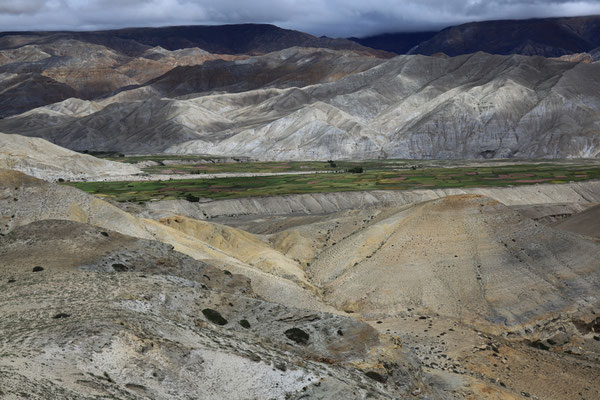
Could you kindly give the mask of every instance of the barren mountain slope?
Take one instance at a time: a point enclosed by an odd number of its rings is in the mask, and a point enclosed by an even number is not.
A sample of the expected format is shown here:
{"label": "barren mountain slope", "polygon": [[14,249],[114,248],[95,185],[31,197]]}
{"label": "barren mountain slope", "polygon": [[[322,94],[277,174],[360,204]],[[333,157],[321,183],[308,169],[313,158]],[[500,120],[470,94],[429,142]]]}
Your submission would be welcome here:
{"label": "barren mountain slope", "polygon": [[31,138],[13,134],[9,135],[0,133],[0,168],[17,170],[32,176],[47,180],[97,178],[108,175],[127,175],[141,173],[139,169],[131,165],[103,160],[87,155],[74,152],[55,145],[40,138]]}
{"label": "barren mountain slope", "polygon": [[[85,224],[47,219],[16,228],[0,241],[0,295],[1,329],[0,396],[10,399],[25,396],[35,399],[63,398],[86,399],[105,397],[124,399],[187,399],[192,397],[221,399],[264,398],[354,398],[411,398],[410,392],[421,385],[418,372],[401,350],[396,349],[368,325],[343,316],[297,309],[262,301],[253,297],[246,278],[198,262],[161,243],[133,238]],[[379,383],[364,373],[380,370],[388,383]],[[382,356],[394,364],[389,373],[377,364]]]}
{"label": "barren mountain slope", "polygon": [[575,233],[600,239],[600,204],[577,214],[571,216],[565,220],[554,225],[555,228]]}
{"label": "barren mountain slope", "polygon": [[91,44],[101,45],[131,56],[138,56],[149,48],[159,46],[169,50],[175,50],[198,47],[212,53],[231,54],[258,54],[276,51],[296,46],[326,48],[357,51],[374,56],[388,57],[392,54],[363,46],[350,40],[318,37],[302,32],[282,28],[266,24],[233,24],[229,25],[214,25],[176,26],[152,28],[128,28],[116,30],[81,32],[0,32],[0,49],[9,49],[14,47],[65,40],[76,40]]}
{"label": "barren mountain slope", "polygon": [[48,77],[37,74],[27,73],[0,73],[0,117],[4,117],[21,113],[34,108],[53,103],[58,102],[77,95],[77,91],[65,84]]}
{"label": "barren mountain slope", "polygon": [[338,308],[376,315],[403,312],[411,308],[444,315],[475,323],[488,323],[515,326],[565,310],[597,301],[595,294],[600,283],[600,246],[579,236],[550,228],[523,217],[500,203],[481,196],[465,195],[448,197],[417,205],[370,226],[338,242],[321,253],[310,265],[309,271],[315,283],[324,287],[329,301]]}
{"label": "barren mountain slope", "polygon": [[[108,47],[69,38],[57,38],[39,40],[32,44],[0,50],[0,89],[2,93],[0,104],[0,116],[4,117],[20,113],[37,107],[75,97],[83,99],[93,99],[107,95],[122,88],[139,85],[159,76],[178,66],[203,64],[207,60],[224,59],[231,60],[245,57],[212,54],[197,48],[169,51],[159,47],[147,48],[137,56],[133,57]],[[13,96],[19,96],[16,102]]]}
{"label": "barren mountain slope", "polygon": [[359,38],[353,37],[348,39],[366,46],[398,54],[406,54],[417,45],[430,39],[435,36],[438,32],[434,31],[426,31],[424,32],[407,32],[385,33]]}
{"label": "barren mountain slope", "polygon": [[[100,396],[120,398],[235,398],[249,394],[257,398],[489,398],[504,399],[530,397],[561,399],[585,392],[587,397],[599,394],[597,367],[598,292],[600,244],[583,237],[544,226],[491,199],[475,195],[452,196],[423,203],[343,211],[331,215],[283,217],[264,222],[258,235],[214,223],[176,216],[157,221],[139,218],[76,189],[45,182],[14,171],[0,170],[0,295],[1,299],[0,374],[2,395],[28,394],[33,398],[63,397],[86,399]],[[502,197],[515,204],[525,200],[522,196],[587,204],[591,187],[578,184],[555,189],[529,187],[525,193],[503,188]],[[440,193],[407,194],[405,201]],[[290,201],[285,208],[280,198],[280,211],[297,207]]]}
{"label": "barren mountain slope", "polygon": [[[600,138],[597,117],[600,112],[600,80],[595,78],[600,72],[600,64],[569,63],[537,57],[497,56],[482,53],[446,59],[420,56],[401,56],[385,62],[371,60],[367,70],[360,73],[361,57],[336,54],[332,67],[326,67],[333,53],[329,50],[292,49],[234,63],[246,78],[273,61],[281,75],[251,79],[252,84],[283,87],[316,83],[299,88],[250,90],[242,93],[191,95],[176,99],[153,99],[151,93],[163,93],[167,90],[185,93],[217,87],[189,83],[175,70],[146,87],[146,100],[111,104],[95,113],[74,119],[70,116],[53,120],[50,126],[41,127],[36,121],[39,113],[24,114],[0,121],[0,131],[50,138],[62,146],[79,150],[112,150],[137,152],[199,153],[221,155],[244,155],[266,160],[360,158],[413,158],[596,157],[600,151]],[[233,85],[238,80],[220,67],[211,72],[211,79],[200,80],[236,92],[245,88]],[[307,73],[309,65],[318,66],[318,74]],[[192,69],[207,72],[213,63]],[[131,91],[132,98],[140,97],[139,88]],[[128,91],[118,94],[126,100]]]}
{"label": "barren mountain slope", "polygon": [[[248,130],[231,130],[227,138],[204,136],[201,141],[181,144],[166,150],[170,152],[185,152],[236,153],[234,143],[252,143],[241,147],[254,156],[268,159],[301,158],[324,159],[342,154],[355,158],[361,153],[365,158],[376,156],[414,158],[562,157],[595,157],[598,153],[599,139],[596,121],[600,106],[597,95],[599,66],[594,64],[575,64],[521,56],[502,57],[479,53],[450,59],[402,56],[366,71],[329,84],[316,85],[301,90],[307,94],[305,105],[292,107],[281,117],[256,125],[256,119]],[[308,138],[305,142],[293,142],[302,149],[295,154],[288,138],[293,132]],[[319,101],[330,106],[322,117],[312,117]],[[357,143],[355,153],[344,147],[345,140]],[[316,121],[312,125],[304,126],[304,115]],[[284,126],[286,134],[276,135],[273,131],[281,131]],[[315,154],[311,151],[315,146],[320,150]]]}
{"label": "barren mountain slope", "polygon": [[289,279],[303,285],[310,286],[300,265],[295,261],[285,256],[261,241],[252,234],[226,226],[213,223],[177,216],[163,219],[159,222],[191,236],[239,259],[245,263],[255,266],[263,271]]}
{"label": "barren mountain slope", "polygon": [[[157,240],[172,246],[178,251],[198,260],[209,262],[235,273],[241,273],[251,278],[253,291],[263,299],[300,308],[320,310],[333,309],[320,301],[318,291],[308,284],[299,285],[289,278],[293,277],[287,272],[272,268],[269,273],[264,271],[264,265],[260,263],[253,265],[243,262],[244,256],[225,252],[210,244],[155,221],[135,217],[99,199],[73,188],[48,183],[14,171],[0,170],[0,233],[8,232],[17,227],[41,220],[52,219],[61,219],[86,223],[96,226],[139,238]],[[259,252],[263,250],[263,246],[259,244],[255,251]],[[247,244],[249,249],[254,248],[251,242]],[[278,256],[283,259],[283,255]]]}
{"label": "barren mountain slope", "polygon": [[443,53],[452,56],[482,51],[498,54],[508,54],[541,55],[547,57],[557,57],[567,54],[585,52],[600,46],[600,15],[591,16],[558,18],[549,18],[522,20],[506,20],[474,22],[446,28],[431,38],[419,44],[411,50],[411,54],[428,54]]}
{"label": "barren mountain slope", "polygon": [[173,97],[211,91],[241,92],[266,87],[302,87],[314,84],[332,82],[336,81],[348,75],[364,71],[382,63],[385,60],[350,51],[337,51],[319,48],[293,47],[262,56],[236,61],[216,61],[194,66],[176,68],[149,82],[147,84],[160,91],[164,96]]}

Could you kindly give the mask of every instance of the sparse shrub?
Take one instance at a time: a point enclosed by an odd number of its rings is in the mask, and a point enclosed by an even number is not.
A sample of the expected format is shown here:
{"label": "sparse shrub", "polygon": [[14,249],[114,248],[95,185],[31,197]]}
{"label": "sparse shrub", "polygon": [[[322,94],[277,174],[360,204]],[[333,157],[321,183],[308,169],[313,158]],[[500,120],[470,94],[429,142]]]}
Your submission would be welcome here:
{"label": "sparse shrub", "polygon": [[310,335],[306,332],[301,329],[297,328],[293,328],[286,330],[284,333],[289,339],[299,344],[303,345],[307,344],[310,337]]}
{"label": "sparse shrub", "polygon": [[185,199],[190,202],[199,202],[200,200],[200,198],[189,193],[187,195],[186,193]]}
{"label": "sparse shrub", "polygon": [[112,379],[107,372],[103,372],[104,377],[108,382],[113,383],[113,380]]}
{"label": "sparse shrub", "polygon": [[242,320],[240,320],[239,323],[243,328],[248,329],[251,327],[251,326],[248,320],[244,319]]}
{"label": "sparse shrub", "polygon": [[359,166],[360,167],[353,167],[347,170],[350,173],[355,173],[360,174],[364,172],[364,171],[363,167]]}
{"label": "sparse shrub", "polygon": [[210,309],[206,308],[208,309],[203,309],[202,312],[207,319],[215,324],[220,325],[226,325],[228,322],[218,311]]}
{"label": "sparse shrub", "polygon": [[275,368],[276,368],[281,371],[284,372],[287,370],[287,367],[285,363],[281,362],[279,363],[275,363]]}
{"label": "sparse shrub", "polygon": [[124,265],[119,263],[114,263],[116,264],[112,264],[112,267],[115,271],[120,272],[124,272],[130,269],[128,267]]}
{"label": "sparse shrub", "polygon": [[365,373],[365,375],[374,380],[381,383],[386,383],[387,379],[388,378],[379,373],[375,371],[369,371]]}

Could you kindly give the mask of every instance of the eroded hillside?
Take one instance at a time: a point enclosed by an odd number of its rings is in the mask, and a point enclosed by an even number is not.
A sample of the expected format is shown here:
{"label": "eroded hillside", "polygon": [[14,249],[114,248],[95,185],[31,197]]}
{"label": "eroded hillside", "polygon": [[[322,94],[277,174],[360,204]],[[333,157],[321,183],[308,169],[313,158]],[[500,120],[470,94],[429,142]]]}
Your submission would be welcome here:
{"label": "eroded hillside", "polygon": [[[538,223],[494,200],[478,195],[458,195],[420,203],[342,211],[322,216],[281,216],[274,220],[256,219],[253,232],[173,214],[159,221],[137,217],[77,189],[44,182],[18,172],[3,170],[0,174],[2,323],[2,393],[12,398],[23,392],[35,398],[62,396],[81,399],[108,396],[119,398],[186,398],[192,396],[223,398],[273,397],[278,398],[520,398],[563,398],[584,390],[588,399],[598,394],[597,298],[599,242]],[[554,368],[564,368],[570,372],[548,383],[546,374],[555,374]]]}
{"label": "eroded hillside", "polygon": [[175,68],[142,85],[124,86],[114,95],[85,103],[85,112],[73,113],[75,102],[81,110],[80,100],[70,99],[56,105],[39,108],[0,121],[0,131],[42,137],[62,146],[76,150],[247,156],[263,160],[305,160],[403,158],[536,158],[596,157],[600,148],[597,121],[600,110],[598,79],[600,64],[569,62],[538,57],[502,56],[479,53],[451,58],[416,56],[400,56],[387,61],[352,52],[321,49],[292,48],[242,60],[205,62],[200,65]]}

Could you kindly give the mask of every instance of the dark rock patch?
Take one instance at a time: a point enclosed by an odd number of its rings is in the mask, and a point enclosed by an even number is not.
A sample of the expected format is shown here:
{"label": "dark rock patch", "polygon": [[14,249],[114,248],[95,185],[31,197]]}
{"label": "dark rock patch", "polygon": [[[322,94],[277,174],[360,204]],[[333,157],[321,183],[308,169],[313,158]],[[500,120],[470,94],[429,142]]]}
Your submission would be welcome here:
{"label": "dark rock patch", "polygon": [[59,313],[55,315],[54,314],[53,319],[61,319],[70,317],[72,315],[65,313]]}
{"label": "dark rock patch", "polygon": [[40,266],[35,266],[32,270],[32,272],[39,272],[44,271],[44,268]]}

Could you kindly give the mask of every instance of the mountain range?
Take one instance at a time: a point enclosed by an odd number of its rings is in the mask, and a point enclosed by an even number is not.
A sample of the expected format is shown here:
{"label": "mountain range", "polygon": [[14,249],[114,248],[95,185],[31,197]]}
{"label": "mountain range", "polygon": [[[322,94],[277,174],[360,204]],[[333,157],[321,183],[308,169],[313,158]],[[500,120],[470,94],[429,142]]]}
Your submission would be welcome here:
{"label": "mountain range", "polygon": [[[77,151],[157,152],[247,156],[263,160],[369,158],[532,158],[596,157],[600,152],[598,116],[600,111],[598,51],[591,48],[597,45],[599,17],[573,18],[475,23],[446,29],[412,48],[411,53],[423,52],[434,56],[414,54],[391,57],[389,52],[374,50],[346,39],[320,38],[267,25],[241,25],[127,29],[93,32],[24,32],[0,34],[0,117],[0,132],[45,138],[56,144]],[[554,58],[509,53],[539,54],[535,47],[541,43]],[[523,45],[523,37],[536,46]]]}
{"label": "mountain range", "polygon": [[363,45],[399,54],[413,54],[432,55],[438,53],[454,56],[482,51],[493,54],[504,54],[539,55],[547,57],[558,57],[570,54],[592,52],[600,47],[600,16],[587,16],[583,17],[551,18],[520,20],[505,20],[473,22],[446,28],[440,31],[385,33],[364,38],[350,38]]}
{"label": "mountain range", "polygon": [[600,110],[599,64],[565,62],[539,57],[489,55],[485,53],[446,58],[407,55],[385,60],[332,50],[294,48],[242,60],[210,62],[195,66],[178,67],[147,83],[95,101],[71,99],[49,106],[39,108],[0,121],[0,131],[46,138],[54,143],[74,150],[245,155],[260,159],[415,158],[594,157],[600,152],[597,117]]}

